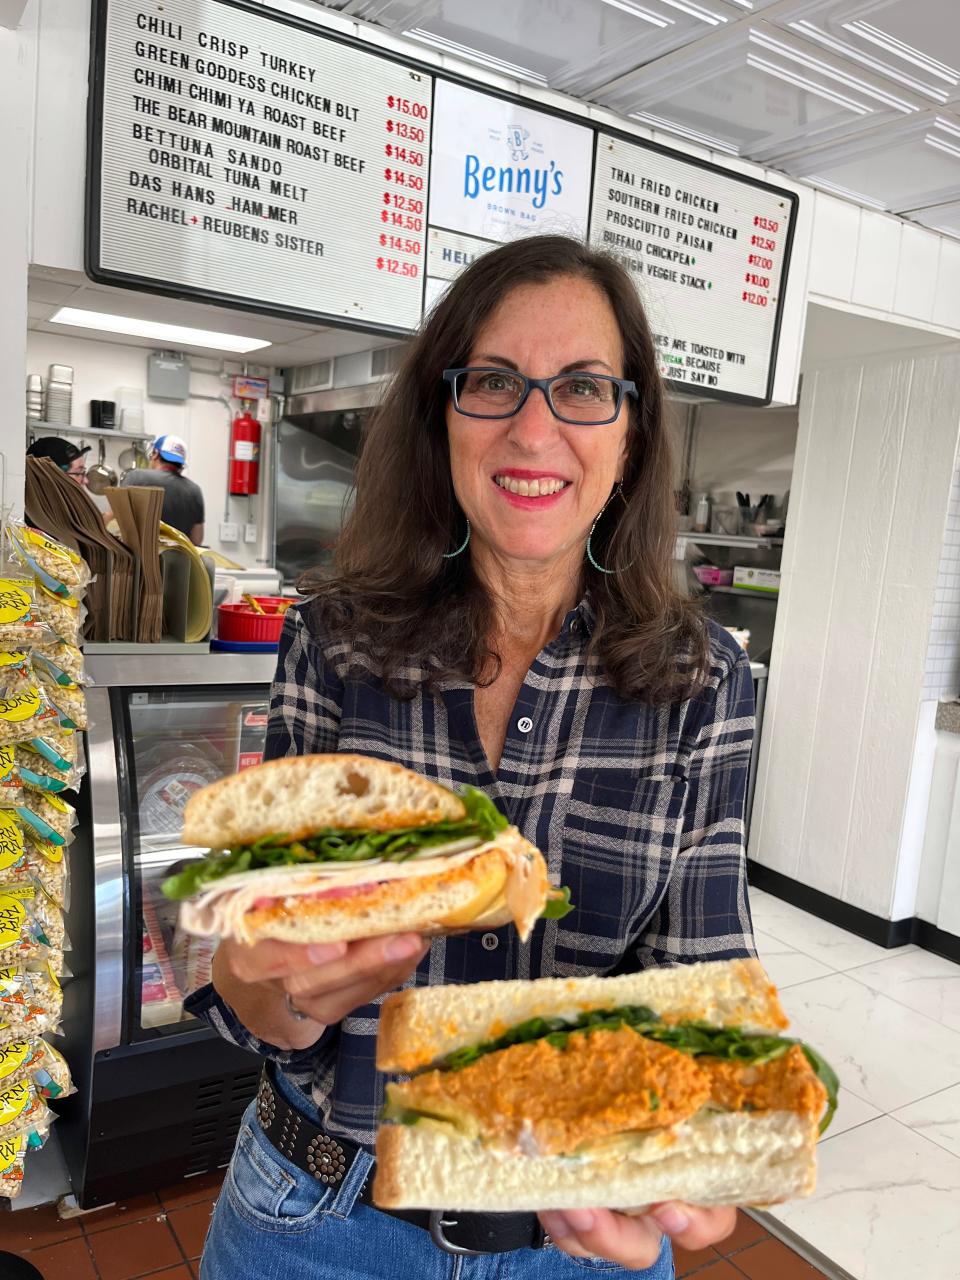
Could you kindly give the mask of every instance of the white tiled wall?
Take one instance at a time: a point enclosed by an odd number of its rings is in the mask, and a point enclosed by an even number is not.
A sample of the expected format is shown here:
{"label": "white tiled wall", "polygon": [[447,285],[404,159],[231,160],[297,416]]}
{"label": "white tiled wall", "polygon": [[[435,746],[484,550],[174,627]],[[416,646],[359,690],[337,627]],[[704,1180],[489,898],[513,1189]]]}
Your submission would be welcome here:
{"label": "white tiled wall", "polygon": [[[951,509],[952,556],[960,557],[960,502],[953,475],[960,417],[960,353],[883,359],[807,372],[800,407],[800,426],[750,844],[752,858],[797,880],[885,918],[891,918],[903,853],[902,844],[925,671],[924,663],[941,566],[944,512]],[[960,588],[960,558],[950,562]]]}
{"label": "white tiled wall", "polygon": [[960,697],[960,452],[954,470],[946,520],[924,676],[923,696],[926,700]]}

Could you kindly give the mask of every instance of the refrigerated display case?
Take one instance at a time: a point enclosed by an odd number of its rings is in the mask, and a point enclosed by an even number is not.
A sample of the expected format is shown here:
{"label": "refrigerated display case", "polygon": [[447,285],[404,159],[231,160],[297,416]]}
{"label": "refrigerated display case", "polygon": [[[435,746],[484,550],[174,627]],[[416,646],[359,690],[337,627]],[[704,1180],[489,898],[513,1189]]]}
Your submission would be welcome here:
{"label": "refrigerated display case", "polygon": [[181,813],[191,793],[218,778],[258,762],[263,752],[269,683],[277,660],[274,654],[151,653],[89,656],[86,664],[95,683],[88,692],[88,782],[81,792],[81,819],[72,859],[72,895],[68,919],[73,977],[64,993],[65,1048],[79,1091],[63,1106],[59,1135],[79,1205],[90,1208],[163,1185],[227,1162],[243,1110],[255,1091],[260,1063],[255,1056],[233,1047],[182,1009],[184,997],[208,980],[214,944],[185,935],[177,926],[177,907],[160,892],[163,879],[203,851],[182,844]]}

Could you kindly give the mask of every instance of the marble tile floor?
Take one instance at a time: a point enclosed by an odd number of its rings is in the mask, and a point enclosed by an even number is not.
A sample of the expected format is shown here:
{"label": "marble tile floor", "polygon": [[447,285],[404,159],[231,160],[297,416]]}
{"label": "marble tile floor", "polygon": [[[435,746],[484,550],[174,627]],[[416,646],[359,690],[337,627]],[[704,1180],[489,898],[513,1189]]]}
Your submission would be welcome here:
{"label": "marble tile floor", "polygon": [[780,991],[793,1030],[822,1052],[838,1072],[842,1087],[838,1114],[820,1144],[818,1189],[810,1199],[791,1203],[760,1217],[774,1230],[785,1226],[788,1239],[801,1241],[856,1280],[960,1280],[960,966],[912,946],[887,951],[758,890],[750,893],[759,954]]}

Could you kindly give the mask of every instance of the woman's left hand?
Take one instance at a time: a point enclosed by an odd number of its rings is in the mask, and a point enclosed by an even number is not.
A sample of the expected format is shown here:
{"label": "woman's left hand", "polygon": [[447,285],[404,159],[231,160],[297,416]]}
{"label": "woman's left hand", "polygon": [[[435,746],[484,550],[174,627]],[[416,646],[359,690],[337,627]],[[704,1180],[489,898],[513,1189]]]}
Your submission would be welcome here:
{"label": "woman's left hand", "polygon": [[612,1261],[627,1269],[641,1270],[653,1266],[657,1259],[663,1234],[669,1235],[673,1242],[690,1251],[703,1249],[724,1239],[734,1230],[737,1208],[729,1206],[706,1208],[674,1202],[652,1205],[643,1216],[630,1216],[608,1210],[571,1210],[539,1214],[543,1227],[559,1249],[577,1257],[598,1257]]}

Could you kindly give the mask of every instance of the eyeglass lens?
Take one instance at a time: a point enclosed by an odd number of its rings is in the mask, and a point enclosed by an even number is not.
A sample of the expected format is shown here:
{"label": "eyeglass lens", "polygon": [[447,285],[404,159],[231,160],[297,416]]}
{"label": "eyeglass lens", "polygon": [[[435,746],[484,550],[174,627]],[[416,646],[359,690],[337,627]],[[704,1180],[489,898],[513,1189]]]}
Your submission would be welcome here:
{"label": "eyeglass lens", "polygon": [[[579,371],[556,379],[550,384],[548,390],[550,404],[557,416],[568,420],[586,423],[599,423],[616,415],[621,387],[613,380]],[[480,417],[496,417],[512,414],[524,394],[525,382],[523,378],[508,371],[468,370],[457,378],[457,405],[464,413]]]}

